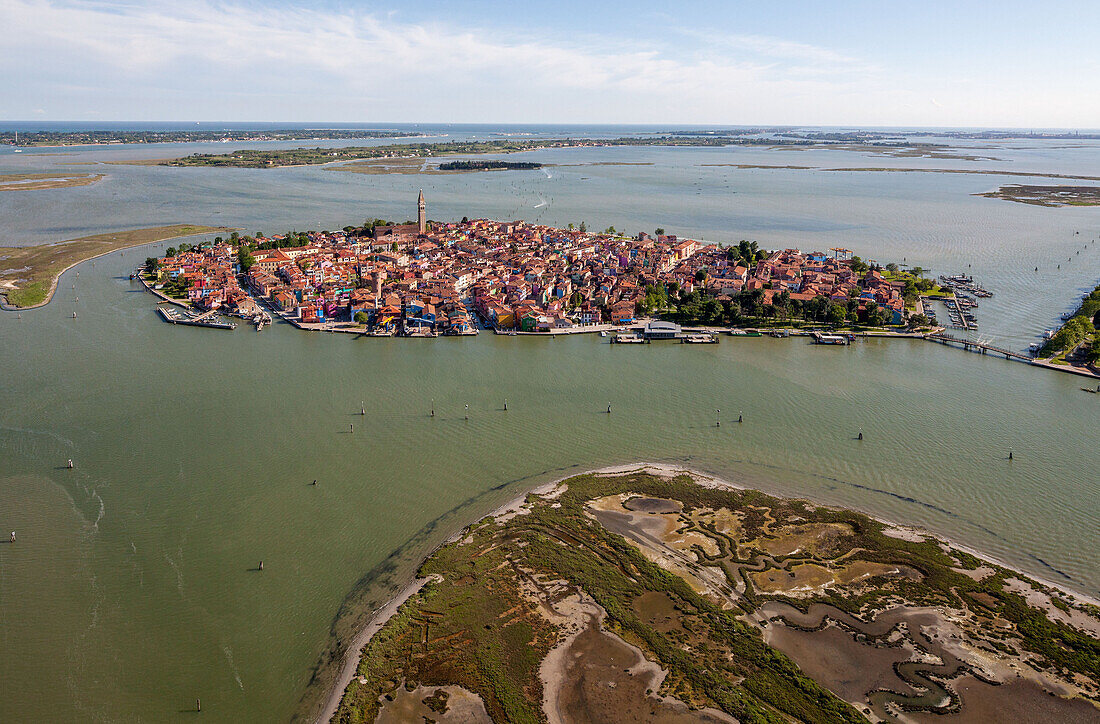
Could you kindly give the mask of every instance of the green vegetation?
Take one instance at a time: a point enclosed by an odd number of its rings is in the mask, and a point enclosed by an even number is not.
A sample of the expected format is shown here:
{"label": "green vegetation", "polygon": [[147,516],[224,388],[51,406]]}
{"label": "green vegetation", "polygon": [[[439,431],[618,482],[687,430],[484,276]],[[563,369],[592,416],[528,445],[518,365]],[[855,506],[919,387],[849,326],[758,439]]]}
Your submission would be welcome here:
{"label": "green vegetation", "polygon": [[247,273],[255,262],[254,258],[247,245],[241,245],[238,249],[238,261],[240,269],[242,273]]}
{"label": "green vegetation", "polygon": [[443,171],[471,171],[494,170],[528,170],[541,168],[542,164],[533,162],[511,162],[495,160],[485,161],[473,161],[466,160],[441,163],[438,168]]}
{"label": "green vegetation", "polygon": [[27,308],[36,306],[46,302],[52,288],[43,282],[39,281],[24,285],[22,288],[7,292],[6,296],[8,304],[15,307],[22,308]]}
{"label": "green vegetation", "polygon": [[[569,479],[558,497],[527,496],[529,512],[504,520],[486,519],[468,528],[459,541],[441,548],[422,565],[420,575],[436,579],[404,604],[365,647],[356,678],[346,689],[335,722],[374,721],[382,701],[399,687],[459,685],[481,696],[494,721],[541,722],[539,665],[561,633],[538,611],[583,591],[607,612],[605,627],[637,646],[669,673],[661,690],[695,706],[714,706],[746,722],[833,722],[862,720],[856,711],[802,673],[786,656],[765,644],[758,630],[737,618],[774,599],[805,611],[817,601],[866,619],[904,599],[917,606],[944,606],[970,613],[979,639],[1010,655],[1030,651],[1031,663],[1054,674],[1094,677],[1100,669],[1100,641],[1049,618],[1004,584],[1018,574],[945,547],[936,539],[910,540],[885,535],[885,525],[859,513],[810,506],[802,501],[777,499],[757,492],[703,487],[684,475],[673,479],[637,473],[623,476],[584,475]],[[713,565],[725,574],[731,595],[736,584],[745,586],[736,610],[728,610],[643,554],[635,544],[596,521],[587,511],[591,500],[624,493],[682,502],[681,529],[708,536],[719,548],[716,556],[695,545],[699,568]],[[810,597],[789,598],[780,593],[765,593],[755,586],[752,571],[795,567],[810,560],[838,569],[852,564],[896,574],[863,576],[852,584],[826,587]],[[661,628],[641,613],[637,603],[653,591],[669,598],[678,623]],[[737,530],[722,532],[706,516],[723,509],[733,512]],[[981,566],[994,571],[980,580],[961,572]],[[784,531],[793,537],[787,549],[776,545]],[[566,581],[567,590],[545,586],[549,581]],[[998,629],[988,624],[994,616],[1009,624]]]}
{"label": "green vegetation", "polygon": [[886,326],[889,320],[886,311],[873,302],[866,303],[861,315],[858,298],[850,298],[846,303],[836,302],[820,295],[804,302],[792,299],[789,291],[784,290],[774,295],[772,303],[765,303],[765,291],[761,289],[740,292],[727,300],[721,300],[697,290],[682,294],[670,293],[659,287],[647,286],[645,299],[639,305],[639,314],[657,313],[661,316],[685,325],[756,326],[796,326],[826,324],[837,326],[844,325]]}
{"label": "green vegetation", "polygon": [[732,145],[807,145],[807,141],[746,138],[730,134],[722,136],[699,136],[667,135],[656,137],[630,137],[597,140],[585,139],[553,139],[507,140],[395,144],[365,147],[240,150],[225,154],[197,154],[164,162],[167,166],[204,166],[262,168],[298,165],[311,165],[365,159],[398,158],[423,158],[448,155],[461,155],[495,153],[511,153],[553,148],[620,146],[699,146],[710,147]]}
{"label": "green vegetation", "polygon": [[[731,262],[736,262],[750,269],[754,267],[758,262],[767,258],[767,251],[759,249],[757,242],[753,241],[741,240],[737,246],[730,246],[727,250],[727,255]],[[663,232],[663,228],[659,231]]]}
{"label": "green vegetation", "polygon": [[1100,286],[1097,286],[1082,303],[1075,314],[1068,320],[1063,325],[1043,347],[1039,354],[1050,357],[1072,350],[1085,341],[1090,340],[1090,349],[1086,356],[1090,363],[1095,364],[1100,348],[1097,344],[1097,333],[1100,328]]}
{"label": "green vegetation", "polygon": [[5,295],[8,304],[20,308],[39,306],[49,301],[61,273],[72,266],[97,256],[131,247],[179,237],[211,233],[226,230],[222,227],[213,227],[181,224],[177,225],[108,233],[50,244],[19,247],[0,247],[0,294]]}

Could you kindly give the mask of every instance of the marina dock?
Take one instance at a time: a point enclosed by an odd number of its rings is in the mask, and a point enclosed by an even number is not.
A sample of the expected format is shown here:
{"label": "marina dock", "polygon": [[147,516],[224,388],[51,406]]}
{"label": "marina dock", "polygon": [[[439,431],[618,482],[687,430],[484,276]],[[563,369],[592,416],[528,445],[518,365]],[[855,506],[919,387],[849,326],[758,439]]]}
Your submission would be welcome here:
{"label": "marina dock", "polygon": [[160,306],[156,310],[165,321],[174,324],[232,330],[236,328],[236,324],[217,320],[212,311],[197,317],[192,317],[174,307]]}

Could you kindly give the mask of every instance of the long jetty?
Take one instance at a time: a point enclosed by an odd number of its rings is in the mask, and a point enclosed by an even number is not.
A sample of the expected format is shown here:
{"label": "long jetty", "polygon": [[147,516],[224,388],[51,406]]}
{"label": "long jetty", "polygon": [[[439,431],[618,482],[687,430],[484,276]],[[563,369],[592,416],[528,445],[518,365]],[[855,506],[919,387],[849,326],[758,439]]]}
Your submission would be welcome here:
{"label": "long jetty", "polygon": [[936,333],[928,335],[924,338],[946,345],[952,345],[960,347],[968,351],[972,351],[982,354],[992,353],[1003,355],[1007,359],[1014,359],[1026,362],[1030,364],[1036,362],[1031,356],[992,345],[955,337],[948,334]]}
{"label": "long jetty", "polygon": [[957,338],[950,335],[939,333],[925,335],[926,340],[937,342],[946,346],[955,346],[965,350],[985,355],[990,354],[1003,355],[1006,360],[1013,360],[1023,362],[1030,365],[1099,380],[1100,376],[1088,369],[1067,365],[1060,365],[1042,360],[1036,359],[1029,355],[988,344]]}

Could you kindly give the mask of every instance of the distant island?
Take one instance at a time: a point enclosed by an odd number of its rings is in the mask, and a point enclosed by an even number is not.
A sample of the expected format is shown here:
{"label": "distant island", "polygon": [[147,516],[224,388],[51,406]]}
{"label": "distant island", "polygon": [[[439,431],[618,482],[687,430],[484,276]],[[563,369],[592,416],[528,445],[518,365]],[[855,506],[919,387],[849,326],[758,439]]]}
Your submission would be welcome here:
{"label": "distant island", "polygon": [[704,136],[661,135],[625,137],[610,139],[563,138],[551,139],[499,139],[480,141],[455,141],[432,143],[397,144],[363,147],[273,149],[239,150],[224,154],[197,154],[161,162],[171,166],[202,166],[260,168],[272,168],[285,166],[325,164],[340,161],[387,158],[427,158],[436,156],[523,152],[542,149],[629,146],[683,146],[716,147],[732,145],[765,146],[810,145],[811,141],[769,138],[743,137],[730,135]]}
{"label": "distant island", "polygon": [[684,724],[882,721],[908,715],[961,715],[962,721],[990,721],[1014,714],[1030,721],[1086,721],[1100,716],[1100,610],[1096,605],[919,531],[895,526],[858,513],[742,490],[700,474],[652,466],[581,475],[544,487],[467,528],[423,561],[416,581],[376,614],[347,649],[350,660],[335,682],[323,716],[342,724],[382,721],[548,722],[556,723],[660,721]]}
{"label": "distant island", "polygon": [[475,171],[498,170],[528,170],[541,168],[543,164],[534,162],[513,162],[494,160],[487,161],[454,161],[441,163],[438,168],[443,171]]}
{"label": "distant island", "polygon": [[1038,185],[1011,184],[1002,186],[997,190],[979,194],[988,198],[995,198],[1022,203],[1051,207],[1074,206],[1093,206],[1100,205],[1100,186]]}
{"label": "distant island", "polygon": [[101,180],[105,174],[95,173],[25,173],[21,174],[0,174],[0,191],[46,190],[91,185]]}
{"label": "distant island", "polygon": [[269,141],[308,140],[334,140],[372,138],[396,138],[417,137],[424,134],[389,130],[351,129],[274,129],[266,130],[105,130],[65,131],[14,131],[0,132],[0,144],[24,147],[123,144],[210,142]]}

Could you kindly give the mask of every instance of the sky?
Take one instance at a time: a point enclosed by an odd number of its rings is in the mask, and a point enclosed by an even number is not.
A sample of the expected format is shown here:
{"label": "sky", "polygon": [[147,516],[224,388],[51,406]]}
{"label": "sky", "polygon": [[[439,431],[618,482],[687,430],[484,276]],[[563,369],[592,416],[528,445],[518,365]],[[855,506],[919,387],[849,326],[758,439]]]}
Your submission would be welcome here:
{"label": "sky", "polygon": [[1065,128],[1100,128],[1100,2],[932,1],[928,2],[816,0],[783,2],[539,0],[443,0],[276,2],[192,0],[3,0],[0,4],[0,120],[508,123],[597,123]]}

